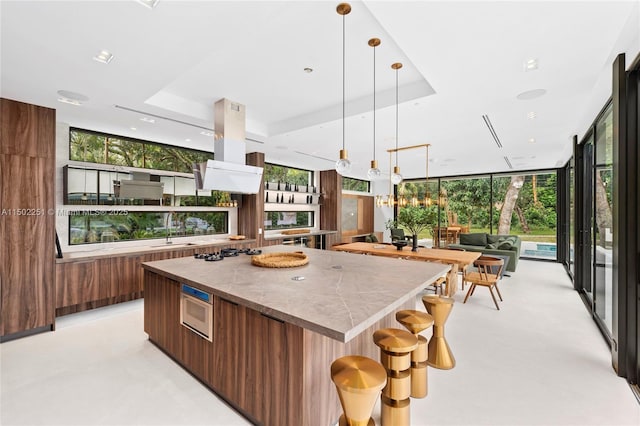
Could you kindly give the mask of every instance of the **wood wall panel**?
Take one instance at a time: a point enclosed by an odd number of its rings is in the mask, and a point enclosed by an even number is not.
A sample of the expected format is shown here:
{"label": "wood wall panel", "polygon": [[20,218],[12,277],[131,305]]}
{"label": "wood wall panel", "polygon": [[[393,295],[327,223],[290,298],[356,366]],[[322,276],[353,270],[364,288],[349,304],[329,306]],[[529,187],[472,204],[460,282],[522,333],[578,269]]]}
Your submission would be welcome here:
{"label": "wood wall panel", "polygon": [[355,235],[369,234],[374,233],[374,197],[370,196],[350,194],[343,194],[341,199],[353,199],[357,200],[357,229],[342,229],[341,240],[343,243],[352,242],[351,237]]}
{"label": "wood wall panel", "polygon": [[[340,241],[342,237],[341,235],[342,229],[341,225],[342,213],[342,176],[338,174],[335,170],[320,171],[320,191],[323,195],[322,200],[322,204],[320,210],[320,229],[325,230],[336,230],[335,240]],[[331,247],[328,243],[326,247]]]}
{"label": "wood wall panel", "polygon": [[[258,229],[264,227],[264,175],[261,181],[260,188],[257,194],[246,194],[242,195],[242,205],[238,210],[238,234],[244,235],[248,238],[256,240],[257,247],[263,246],[263,238],[264,232],[258,235]],[[246,154],[246,164],[259,167],[264,167],[264,153],[255,152]]]}
{"label": "wood wall panel", "polygon": [[55,207],[54,169],[55,165],[55,110],[0,98],[0,207],[2,214],[0,225],[0,278],[1,291],[0,336],[16,333],[46,326],[52,326],[54,322],[55,300],[54,286],[55,216],[52,212]]}

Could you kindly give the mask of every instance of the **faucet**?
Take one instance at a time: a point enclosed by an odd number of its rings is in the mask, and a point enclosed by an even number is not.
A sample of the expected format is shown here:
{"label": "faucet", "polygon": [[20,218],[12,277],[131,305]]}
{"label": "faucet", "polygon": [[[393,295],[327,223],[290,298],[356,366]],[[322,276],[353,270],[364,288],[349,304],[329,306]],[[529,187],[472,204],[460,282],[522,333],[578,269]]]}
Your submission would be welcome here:
{"label": "faucet", "polygon": [[173,212],[168,212],[166,216],[165,222],[166,236],[166,244],[172,244],[171,235],[171,219]]}

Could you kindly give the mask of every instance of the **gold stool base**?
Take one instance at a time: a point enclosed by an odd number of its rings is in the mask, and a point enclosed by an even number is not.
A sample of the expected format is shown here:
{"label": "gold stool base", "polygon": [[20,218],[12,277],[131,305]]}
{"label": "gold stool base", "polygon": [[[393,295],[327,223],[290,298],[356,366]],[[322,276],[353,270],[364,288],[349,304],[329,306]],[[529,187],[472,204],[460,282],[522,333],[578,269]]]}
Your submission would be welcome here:
{"label": "gold stool base", "polygon": [[456,364],[455,359],[447,342],[444,337],[432,337],[428,345],[428,358],[427,362],[429,366],[440,369],[446,370],[454,368]]}
{"label": "gold stool base", "polygon": [[411,367],[411,392],[410,396],[413,398],[425,398],[428,393],[428,372],[427,363],[423,362]]}
{"label": "gold stool base", "polygon": [[352,422],[350,425],[347,421],[344,415],[345,414],[342,414],[339,419],[339,426],[375,426],[375,421],[371,418],[370,417],[367,423],[363,422]]}
{"label": "gold stool base", "polygon": [[396,372],[392,371],[388,372],[387,383],[382,392],[383,395],[395,400],[403,400],[409,398],[411,394],[411,374],[409,369],[404,371]]}
{"label": "gold stool base", "polygon": [[404,426],[410,426],[410,398],[398,401],[392,400],[383,395],[381,398],[381,425]]}

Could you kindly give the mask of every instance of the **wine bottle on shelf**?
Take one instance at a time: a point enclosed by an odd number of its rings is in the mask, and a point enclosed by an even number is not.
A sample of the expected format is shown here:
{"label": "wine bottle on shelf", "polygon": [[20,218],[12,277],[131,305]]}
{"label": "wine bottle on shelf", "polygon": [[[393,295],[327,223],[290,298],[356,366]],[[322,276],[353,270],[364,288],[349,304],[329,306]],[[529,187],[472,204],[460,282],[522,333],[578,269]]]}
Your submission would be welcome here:
{"label": "wine bottle on shelf", "polygon": [[315,193],[316,193],[316,186],[313,186],[312,188],[312,192]]}
{"label": "wine bottle on shelf", "polygon": [[266,192],[265,202],[268,203],[269,201],[269,194],[270,193]]}
{"label": "wine bottle on shelf", "polygon": [[279,179],[278,181],[277,190],[281,190],[281,183]]}
{"label": "wine bottle on shelf", "polygon": [[295,191],[298,192],[298,184],[295,184]]}

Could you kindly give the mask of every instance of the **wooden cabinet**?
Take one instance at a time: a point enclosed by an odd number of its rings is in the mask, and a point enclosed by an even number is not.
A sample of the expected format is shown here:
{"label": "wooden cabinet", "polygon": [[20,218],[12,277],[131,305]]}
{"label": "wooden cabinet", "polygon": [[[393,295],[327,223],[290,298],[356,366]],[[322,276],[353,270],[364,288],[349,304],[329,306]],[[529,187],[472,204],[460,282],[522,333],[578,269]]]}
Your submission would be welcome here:
{"label": "wooden cabinet", "polygon": [[117,296],[117,289],[111,279],[111,273],[110,260],[106,259],[94,260],[92,259],[83,261],[66,263],[56,265],[56,308],[60,308]]}
{"label": "wooden cabinet", "polygon": [[53,326],[55,298],[54,290],[55,215],[51,213],[55,207],[54,173],[55,161],[55,110],[1,98],[0,103],[0,208],[2,215],[0,222],[0,293],[0,338],[12,334],[33,331],[43,331]]}
{"label": "wooden cabinet", "polygon": [[184,328],[180,323],[180,290],[179,283],[149,272],[144,271],[144,276],[148,298],[145,302],[144,317],[144,331],[162,348],[178,361],[182,363],[183,343],[182,329]]}
{"label": "wooden cabinet", "polygon": [[145,255],[132,255],[128,256],[116,257],[110,259],[111,276],[112,284],[116,289],[117,296],[135,293],[142,294],[143,288],[143,270],[140,264],[144,261]]}

